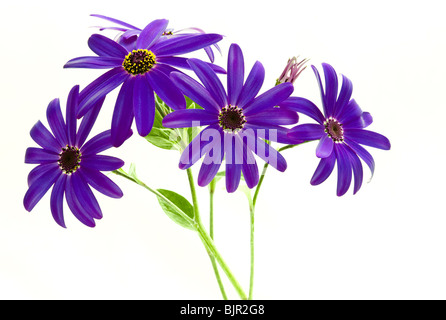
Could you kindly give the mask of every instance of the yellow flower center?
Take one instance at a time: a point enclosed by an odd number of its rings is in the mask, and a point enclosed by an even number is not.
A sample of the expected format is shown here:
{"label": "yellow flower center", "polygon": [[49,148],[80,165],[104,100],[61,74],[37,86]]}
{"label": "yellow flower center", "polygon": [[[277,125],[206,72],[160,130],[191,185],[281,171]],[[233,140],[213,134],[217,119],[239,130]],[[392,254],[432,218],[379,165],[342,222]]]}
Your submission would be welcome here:
{"label": "yellow flower center", "polygon": [[127,55],[124,60],[122,65],[127,72],[134,75],[143,74],[149,71],[156,63],[156,56],[150,51],[146,49],[137,49],[139,50],[134,50]]}

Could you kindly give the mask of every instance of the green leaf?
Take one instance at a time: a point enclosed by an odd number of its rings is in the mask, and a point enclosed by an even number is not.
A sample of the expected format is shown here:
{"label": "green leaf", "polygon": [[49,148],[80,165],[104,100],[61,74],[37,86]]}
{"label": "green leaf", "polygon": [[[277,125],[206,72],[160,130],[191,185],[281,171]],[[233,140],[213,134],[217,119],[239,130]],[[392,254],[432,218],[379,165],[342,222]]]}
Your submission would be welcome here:
{"label": "green leaf", "polygon": [[149,135],[144,138],[151,143],[157,147],[168,150],[181,150],[180,143],[182,137],[178,134],[176,130],[165,128],[153,127]]}
{"label": "green leaf", "polygon": [[194,208],[190,202],[182,196],[172,191],[163,189],[156,190],[163,195],[167,200],[159,196],[157,197],[161,207],[168,217],[178,224],[187,229],[196,230],[193,222],[194,218]]}

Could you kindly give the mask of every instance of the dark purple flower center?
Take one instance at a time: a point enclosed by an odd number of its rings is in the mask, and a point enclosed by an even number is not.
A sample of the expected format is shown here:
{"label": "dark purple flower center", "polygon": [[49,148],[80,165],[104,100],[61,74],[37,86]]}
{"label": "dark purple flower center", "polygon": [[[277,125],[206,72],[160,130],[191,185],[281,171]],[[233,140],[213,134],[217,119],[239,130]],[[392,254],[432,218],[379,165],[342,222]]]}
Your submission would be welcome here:
{"label": "dark purple flower center", "polygon": [[68,146],[68,145],[64,148],[62,148],[62,152],[59,155],[60,157],[58,161],[60,169],[61,169],[63,173],[67,174],[71,174],[75,172],[80,166],[81,158],[81,154],[78,148],[73,146]]}
{"label": "dark purple flower center", "polygon": [[124,60],[122,65],[127,72],[134,75],[143,74],[149,71],[156,63],[156,56],[150,51],[146,49],[137,49],[139,50],[134,50],[127,55]]}
{"label": "dark purple flower center", "polygon": [[243,128],[246,120],[241,108],[234,106],[229,105],[222,108],[219,114],[219,125],[225,130],[233,132],[239,130]]}
{"label": "dark purple flower center", "polygon": [[335,119],[331,117],[324,122],[325,130],[324,130],[331,139],[335,142],[340,143],[344,141],[344,131],[342,127],[342,124],[340,123]]}

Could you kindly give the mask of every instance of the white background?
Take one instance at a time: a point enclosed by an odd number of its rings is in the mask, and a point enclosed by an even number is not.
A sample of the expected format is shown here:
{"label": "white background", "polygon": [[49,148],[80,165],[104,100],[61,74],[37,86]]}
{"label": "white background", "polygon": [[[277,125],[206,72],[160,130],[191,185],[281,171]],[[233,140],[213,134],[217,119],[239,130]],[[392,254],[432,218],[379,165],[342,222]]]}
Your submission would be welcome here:
{"label": "white background", "polygon": [[[97,194],[105,217],[92,229],[84,226],[65,208],[66,229],[59,227],[51,217],[48,193],[29,214],[23,207],[23,197],[27,189],[27,174],[34,167],[23,163],[26,147],[36,146],[29,136],[29,130],[39,118],[46,124],[46,107],[53,98],[60,97],[63,107],[70,88],[76,84],[84,86],[101,74],[103,70],[63,69],[64,63],[74,57],[91,54],[86,41],[97,25],[111,25],[88,15],[94,13],[111,16],[142,27],[154,19],[167,18],[175,30],[193,26],[225,35],[221,44],[223,55],[216,58],[216,63],[225,67],[229,45],[236,41],[244,52],[247,72],[257,59],[264,64],[267,73],[263,92],[272,86],[289,58],[300,54],[319,67],[321,62],[328,62],[354,82],[353,96],[364,110],[372,113],[375,121],[369,129],[386,135],[393,145],[390,152],[369,148],[376,161],[376,171],[371,183],[368,168],[364,167],[365,183],[357,195],[352,196],[352,188],[342,199],[336,196],[336,171],[324,184],[315,187],[308,184],[318,162],[315,153],[316,142],[283,152],[289,164],[286,173],[269,170],[260,194],[256,216],[256,262],[254,299],[446,299],[446,282],[445,141],[446,115],[444,97],[445,83],[446,29],[440,1],[378,1],[182,1],[3,1],[0,5],[0,75],[0,153],[0,299],[221,299],[208,256],[197,235],[176,225],[163,213],[154,197],[144,189],[118,177],[112,176],[126,194],[119,201]],[[243,287],[248,291],[249,273],[249,212],[243,193],[227,194],[220,183],[216,197],[215,234],[217,246]],[[190,199],[186,174],[177,167],[179,156],[177,152],[157,149],[135,134],[123,147],[109,152],[136,166],[139,177],[152,187],[171,189]],[[309,67],[296,82],[294,95],[307,97],[320,106],[317,84]],[[109,128],[115,90],[107,100],[93,133]],[[199,188],[202,218],[207,226],[208,204],[207,188]],[[237,295],[226,282],[228,297],[238,299]],[[194,56],[206,58],[202,52]]]}

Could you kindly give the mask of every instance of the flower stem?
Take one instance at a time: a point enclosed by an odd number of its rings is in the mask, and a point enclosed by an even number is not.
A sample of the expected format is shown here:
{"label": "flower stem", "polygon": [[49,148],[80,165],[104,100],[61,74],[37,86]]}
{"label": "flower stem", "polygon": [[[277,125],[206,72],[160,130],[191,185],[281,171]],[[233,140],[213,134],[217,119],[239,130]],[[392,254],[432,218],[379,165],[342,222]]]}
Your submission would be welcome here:
{"label": "flower stem", "polygon": [[[191,191],[194,209],[194,217],[196,224],[197,231],[211,258],[215,258],[233,286],[235,288],[241,299],[246,300],[247,297],[239,283],[230,270],[226,263],[223,259],[215,246],[214,242],[210,235],[206,232],[201,220],[198,207],[198,203],[196,193],[194,181],[191,169],[187,169],[187,173]],[[219,282],[219,276],[217,276],[218,272],[216,273],[217,279],[220,285],[221,278]],[[224,289],[222,293],[225,298]],[[213,269],[216,270],[216,268]]]}

